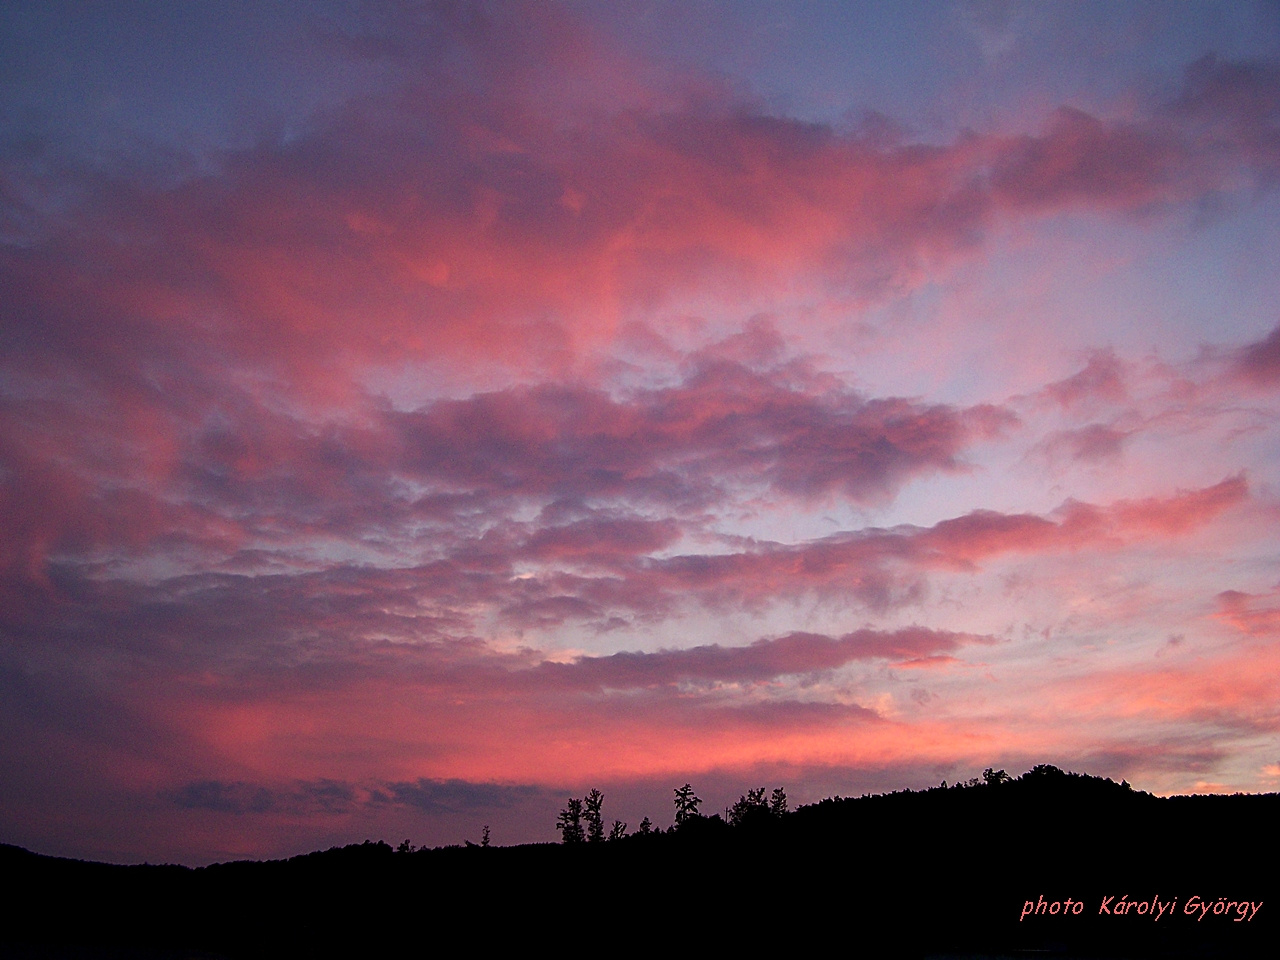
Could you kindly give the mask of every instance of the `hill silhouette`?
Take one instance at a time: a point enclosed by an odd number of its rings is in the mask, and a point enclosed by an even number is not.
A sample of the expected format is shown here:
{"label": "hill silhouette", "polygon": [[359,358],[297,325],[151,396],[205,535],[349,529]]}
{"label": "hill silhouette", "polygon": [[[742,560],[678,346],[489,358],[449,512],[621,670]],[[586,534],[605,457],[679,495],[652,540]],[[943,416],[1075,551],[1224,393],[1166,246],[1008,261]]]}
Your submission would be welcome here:
{"label": "hill silhouette", "polygon": [[374,841],[278,861],[225,863],[197,869],[175,866],[117,866],[41,856],[15,847],[0,847],[0,874],[12,882],[0,943],[9,957],[151,957],[343,956],[478,947],[611,948],[833,950],[848,956],[1246,957],[1275,955],[1275,861],[1280,794],[1158,798],[1111,781],[1041,765],[1013,780],[993,773],[961,785],[854,798],[832,798],[785,814],[687,817],[678,828],[601,842],[400,850]]}

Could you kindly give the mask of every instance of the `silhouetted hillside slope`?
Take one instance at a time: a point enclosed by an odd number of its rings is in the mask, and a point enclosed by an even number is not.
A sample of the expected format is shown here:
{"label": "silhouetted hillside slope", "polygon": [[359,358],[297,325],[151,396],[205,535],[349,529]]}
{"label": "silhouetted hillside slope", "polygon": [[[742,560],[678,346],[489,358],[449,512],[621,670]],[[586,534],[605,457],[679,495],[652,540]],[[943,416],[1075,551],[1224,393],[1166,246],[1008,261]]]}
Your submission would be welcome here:
{"label": "silhouetted hillside slope", "polygon": [[215,956],[356,955],[366,951],[437,949],[455,932],[471,945],[569,947],[631,945],[801,950],[838,948],[852,957],[971,951],[1125,957],[1273,956],[1275,940],[1275,844],[1280,795],[1158,798],[1105,780],[1039,767],[1015,780],[821,802],[782,816],[751,818],[734,828],[716,817],[692,819],[677,830],[603,843],[448,848],[399,854],[383,843],[368,843],[279,861],[229,863],[198,869],[168,866],[121,867],[41,857],[13,847],[0,848],[0,874],[18,882],[3,938],[13,956],[23,946],[109,946],[158,951],[147,956],[191,956],[194,950]]}

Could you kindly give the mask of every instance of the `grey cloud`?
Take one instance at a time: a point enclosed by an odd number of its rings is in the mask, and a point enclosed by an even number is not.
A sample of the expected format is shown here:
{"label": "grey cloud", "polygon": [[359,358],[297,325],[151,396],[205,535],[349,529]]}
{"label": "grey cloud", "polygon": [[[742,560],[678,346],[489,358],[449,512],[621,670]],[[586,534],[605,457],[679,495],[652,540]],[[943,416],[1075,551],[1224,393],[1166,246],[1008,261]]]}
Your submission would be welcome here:
{"label": "grey cloud", "polygon": [[473,782],[460,779],[440,780],[421,778],[416,781],[386,783],[379,799],[388,802],[407,805],[434,813],[461,812],[484,809],[508,809],[524,801],[542,796],[542,788],[526,785],[505,785],[488,782]]}

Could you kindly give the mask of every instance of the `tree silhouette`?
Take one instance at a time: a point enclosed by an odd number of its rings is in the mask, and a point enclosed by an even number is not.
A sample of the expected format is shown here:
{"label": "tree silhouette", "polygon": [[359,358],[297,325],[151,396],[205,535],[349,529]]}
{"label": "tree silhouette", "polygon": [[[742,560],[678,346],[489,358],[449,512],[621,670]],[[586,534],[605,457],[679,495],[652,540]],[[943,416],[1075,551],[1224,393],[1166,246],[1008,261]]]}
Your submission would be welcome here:
{"label": "tree silhouette", "polygon": [[638,833],[642,835],[648,835],[653,832],[653,828],[651,820],[646,815],[639,824]]}
{"label": "tree silhouette", "polygon": [[615,820],[609,833],[608,840],[613,841],[619,840],[625,837],[628,825],[626,822]]}
{"label": "tree silhouette", "polygon": [[558,816],[556,826],[562,833],[562,841],[567,844],[584,842],[585,837],[582,823],[583,807],[582,801],[576,798],[570,798]]}
{"label": "tree silhouette", "polygon": [[772,791],[769,807],[770,813],[776,817],[780,817],[788,812],[788,804],[786,795],[784,789],[779,786]]}
{"label": "tree silhouette", "polygon": [[604,840],[604,831],[601,811],[603,799],[602,791],[593,788],[584,800],[586,828],[586,839],[590,842],[600,842]]}
{"label": "tree silhouette", "polygon": [[481,841],[481,847],[490,847],[490,828],[487,824],[483,826]]}
{"label": "tree silhouette", "polygon": [[761,787],[753,790],[749,789],[746,795],[741,797],[728,811],[728,818],[731,825],[742,826],[751,820],[769,814],[768,805],[764,798],[765,788]]}
{"label": "tree silhouette", "polygon": [[986,768],[983,773],[983,781],[989,786],[994,786],[1012,781],[1012,779],[1003,769],[996,771],[991,768]]}
{"label": "tree silhouette", "polygon": [[695,795],[690,783],[686,783],[683,787],[674,789],[676,795],[674,801],[676,809],[675,824],[679,826],[699,816],[698,807],[702,801]]}

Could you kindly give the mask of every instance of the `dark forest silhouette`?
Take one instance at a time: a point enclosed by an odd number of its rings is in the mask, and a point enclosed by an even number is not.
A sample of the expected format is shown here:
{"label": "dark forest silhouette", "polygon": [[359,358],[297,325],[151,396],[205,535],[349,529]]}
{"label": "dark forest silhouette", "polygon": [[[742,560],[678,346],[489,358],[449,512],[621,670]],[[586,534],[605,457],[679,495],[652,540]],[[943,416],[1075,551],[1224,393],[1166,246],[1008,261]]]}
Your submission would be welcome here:
{"label": "dark forest silhouette", "polygon": [[1272,956],[1275,940],[1275,852],[1280,795],[1156,797],[1120,783],[1041,765],[1016,778],[992,769],[964,783],[853,798],[836,797],[790,810],[784,789],[753,788],[721,814],[704,815],[690,783],[673,790],[671,825],[664,830],[645,817],[634,833],[618,820],[606,832],[603,792],[569,799],[555,821],[563,842],[502,847],[479,844],[428,849],[372,841],[279,861],[226,863],[195,869],[176,866],[117,866],[41,856],[15,847],[0,847],[0,870],[15,888],[0,937],[0,956],[148,957],[347,956],[443,946],[456,933],[465,945],[608,949],[616,943],[668,949],[835,949],[848,956],[1029,955],[1112,957]]}

